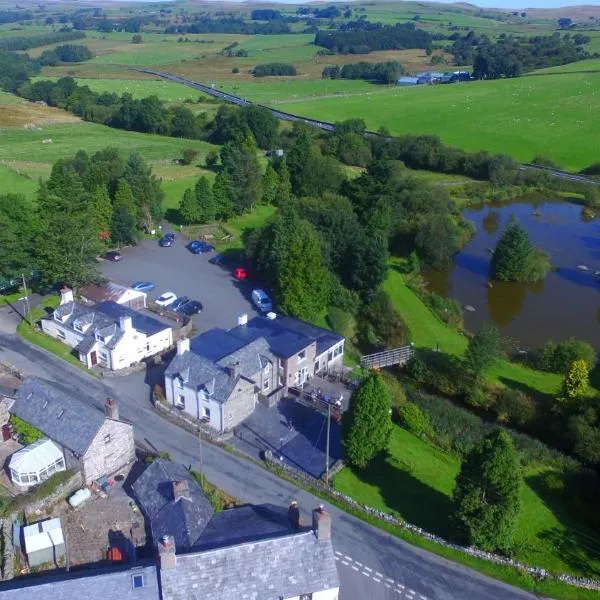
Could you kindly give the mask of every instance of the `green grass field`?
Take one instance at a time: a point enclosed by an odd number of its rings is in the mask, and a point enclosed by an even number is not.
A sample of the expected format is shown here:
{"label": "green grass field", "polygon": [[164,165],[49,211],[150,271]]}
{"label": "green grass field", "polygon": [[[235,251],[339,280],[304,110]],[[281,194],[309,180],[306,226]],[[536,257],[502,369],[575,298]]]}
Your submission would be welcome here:
{"label": "green grass field", "polygon": [[406,133],[439,135],[444,142],[472,151],[486,150],[496,153],[505,153],[523,161],[531,161],[538,153],[547,155],[564,168],[578,170],[598,160],[597,141],[600,134],[600,120],[595,117],[600,109],[600,73],[572,73],[559,76],[545,75],[502,80],[474,82],[470,84],[377,90],[371,95],[309,99],[305,101],[279,104],[279,108],[305,116],[333,121],[359,117],[364,119],[370,128],[375,129],[383,125],[396,134]]}
{"label": "green grass field", "polygon": [[[347,467],[336,476],[334,484],[336,489],[370,506],[398,514],[401,518],[447,538],[452,536],[453,529],[450,518],[453,510],[451,499],[455,478],[460,469],[460,459],[443,452],[398,426],[394,426],[387,458],[379,459],[363,472],[355,472]],[[597,577],[600,572],[600,544],[591,541],[597,536],[570,513],[560,500],[549,493],[542,481],[551,469],[539,467],[525,470],[525,484],[522,494],[523,508],[515,541],[515,558],[527,563],[542,566],[555,573],[568,572],[576,575]]]}

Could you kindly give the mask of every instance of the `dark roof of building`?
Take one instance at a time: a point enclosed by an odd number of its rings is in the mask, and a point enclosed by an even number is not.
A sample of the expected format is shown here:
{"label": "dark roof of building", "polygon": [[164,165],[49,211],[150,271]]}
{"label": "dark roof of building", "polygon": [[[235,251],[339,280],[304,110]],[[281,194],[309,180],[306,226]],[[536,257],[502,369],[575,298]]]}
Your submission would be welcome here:
{"label": "dark roof of building", "polygon": [[84,455],[105,421],[105,415],[94,407],[78,400],[60,390],[54,386],[33,377],[28,377],[18,390],[16,399],[10,410],[15,415],[43,432],[46,436],[80,456]]}
{"label": "dark roof of building", "polygon": [[225,330],[220,328],[213,328],[190,340],[190,347],[191,351],[212,361],[216,362],[239,349],[246,343]]}
{"label": "dark roof of building", "polygon": [[205,550],[234,545],[290,534],[294,532],[290,525],[288,517],[288,509],[267,503],[262,505],[248,505],[225,510],[214,515],[205,529],[197,545],[197,550]]}
{"label": "dark roof of building", "polygon": [[[166,460],[159,459],[153,462],[133,484],[132,488],[143,512],[150,522],[152,534],[155,541],[166,534],[173,535],[177,549],[184,552],[194,548],[214,512],[212,507],[199,485],[183,466]],[[188,486],[186,497],[175,499],[173,489],[173,481],[186,481]]]}
{"label": "dark roof of building", "polygon": [[[156,565],[148,565],[132,568],[128,567],[108,570],[78,571],[57,575],[39,576],[31,576],[2,583],[2,590],[0,594],[3,600],[64,600],[80,600],[87,597],[99,595],[103,600],[159,600],[159,590]],[[139,588],[134,588],[133,579],[137,575],[143,575],[143,586]]]}
{"label": "dark roof of building", "polygon": [[163,594],[171,600],[239,600],[244,597],[259,600],[280,600],[340,587],[331,540],[318,540],[312,531],[304,531],[281,536],[177,556],[175,568],[161,571],[161,583]]}
{"label": "dark roof of building", "polygon": [[117,302],[125,293],[130,292],[135,296],[145,296],[145,293],[111,281],[108,281],[102,284],[90,283],[83,286],[78,290],[81,297],[86,298],[94,302],[111,301]]}
{"label": "dark roof of building", "polygon": [[335,333],[295,318],[278,316],[274,319],[259,316],[252,319],[245,325],[239,325],[228,332],[241,340],[249,341],[262,337],[266,339],[272,352],[279,357],[288,358],[301,351],[312,343],[316,341],[316,356],[320,355],[345,338]]}
{"label": "dark roof of building", "polygon": [[114,320],[112,321],[118,323],[120,318],[129,316],[132,320],[132,325],[134,329],[149,336],[153,335],[169,327],[167,325],[155,318],[148,315],[112,301],[104,301],[94,307],[94,311],[100,312]]}

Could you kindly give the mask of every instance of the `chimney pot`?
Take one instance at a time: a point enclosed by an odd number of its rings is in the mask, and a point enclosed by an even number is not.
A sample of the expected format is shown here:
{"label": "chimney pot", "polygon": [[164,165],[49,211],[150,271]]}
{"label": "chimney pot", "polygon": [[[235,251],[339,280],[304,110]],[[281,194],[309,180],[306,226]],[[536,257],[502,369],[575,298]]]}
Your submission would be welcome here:
{"label": "chimney pot", "polygon": [[296,529],[300,529],[300,514],[297,502],[296,501],[292,501],[289,507],[288,512],[288,519],[290,524],[292,528]]}
{"label": "chimney pot", "polygon": [[314,509],[312,514],[313,520],[313,529],[318,541],[331,540],[331,517],[329,513],[325,511],[325,507],[321,504],[315,509]]}
{"label": "chimney pot", "polygon": [[240,376],[241,372],[241,366],[239,362],[235,362],[228,366],[228,370],[230,377],[236,379]]}
{"label": "chimney pot", "polygon": [[119,323],[120,329],[124,332],[128,332],[132,330],[133,329],[131,316],[125,315],[119,317]]}
{"label": "chimney pot", "polygon": [[158,556],[160,569],[165,570],[174,569],[176,566],[176,549],[173,536],[169,535],[163,535],[158,542]]}
{"label": "chimney pot", "polygon": [[178,501],[182,499],[189,499],[189,486],[187,480],[177,480],[172,482],[173,491],[173,495],[174,501]]}
{"label": "chimney pot", "polygon": [[242,314],[238,316],[238,326],[244,326],[247,324],[248,320],[248,315],[246,314]]}
{"label": "chimney pot", "polygon": [[119,420],[119,411],[117,403],[114,398],[107,398],[105,405],[105,413],[108,418],[115,420]]}
{"label": "chimney pot", "polygon": [[61,305],[63,305],[74,301],[74,297],[73,290],[69,288],[65,287],[60,290],[61,297],[60,304]]}
{"label": "chimney pot", "polygon": [[178,340],[177,341],[177,355],[180,356],[186,353],[186,352],[190,350],[190,342],[189,338],[182,338]]}

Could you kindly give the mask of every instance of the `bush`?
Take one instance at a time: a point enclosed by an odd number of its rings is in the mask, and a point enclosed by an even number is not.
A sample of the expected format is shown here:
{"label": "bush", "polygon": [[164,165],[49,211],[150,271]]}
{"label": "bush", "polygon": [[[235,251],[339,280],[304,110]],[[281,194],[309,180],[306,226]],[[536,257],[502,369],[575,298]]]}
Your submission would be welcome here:
{"label": "bush", "polygon": [[358,331],[359,343],[366,351],[375,351],[401,347],[407,344],[409,340],[409,332],[400,314],[395,309],[387,294],[383,291],[379,291],[372,302],[365,307],[359,316],[359,327]]}
{"label": "bush", "polygon": [[184,148],[182,155],[181,164],[186,165],[190,165],[196,159],[198,155],[198,151],[191,148]]}
{"label": "bush", "polygon": [[43,432],[13,414],[10,418],[10,422],[12,425],[14,430],[19,436],[23,444],[29,445],[44,437]]}
{"label": "bush", "polygon": [[252,73],[255,77],[276,76],[295,76],[297,73],[296,69],[293,64],[279,63],[267,63],[269,64],[256,65],[252,71]]}
{"label": "bush", "polygon": [[388,390],[390,395],[394,419],[399,419],[399,411],[407,402],[405,387],[397,377],[391,372],[382,370],[381,375]]}
{"label": "bush", "polygon": [[400,408],[399,413],[400,422],[403,427],[412,433],[420,437],[430,437],[434,433],[428,415],[421,410],[417,405],[411,402],[408,402]]}
{"label": "bush", "polygon": [[232,69],[232,73],[235,74],[239,73],[240,71],[241,70],[237,67],[235,67]]}
{"label": "bush", "polygon": [[463,329],[463,311],[459,301],[454,298],[446,298],[430,292],[422,295],[421,298],[434,314],[445,323],[454,329],[459,330]]}
{"label": "bush", "polygon": [[534,355],[532,361],[532,366],[537,369],[562,374],[566,374],[572,363],[578,360],[582,360],[586,362],[589,370],[593,370],[596,365],[597,359],[597,354],[593,347],[588,342],[574,338],[570,338],[555,344],[551,339],[545,343]]}
{"label": "bush", "polygon": [[522,427],[532,424],[536,418],[536,405],[533,399],[521,391],[505,388],[497,395],[495,409],[497,413],[497,421],[504,424],[513,424]]}

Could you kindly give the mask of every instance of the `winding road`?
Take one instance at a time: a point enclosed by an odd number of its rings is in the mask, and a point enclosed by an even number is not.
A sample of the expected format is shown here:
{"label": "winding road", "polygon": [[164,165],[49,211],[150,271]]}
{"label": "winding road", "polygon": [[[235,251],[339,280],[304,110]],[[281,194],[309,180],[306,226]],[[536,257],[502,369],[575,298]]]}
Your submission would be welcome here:
{"label": "winding road", "polygon": [[[41,349],[22,340],[15,332],[19,316],[7,306],[0,308],[0,359],[17,367],[27,374],[42,378],[102,410],[107,396],[118,399],[121,418],[133,424],[137,444],[168,452],[173,460],[202,469],[210,481],[233,496],[250,503],[271,503],[286,506],[294,499],[301,504],[304,522],[309,522],[310,510],[320,503],[319,499],[252,462],[205,443],[200,446],[197,437],[163,419],[152,408],[150,401],[151,385],[161,374],[151,372],[122,377],[99,379]],[[535,596],[482,575],[472,570],[410,545],[332,506],[335,551],[341,582],[341,600],[533,600]]]}

